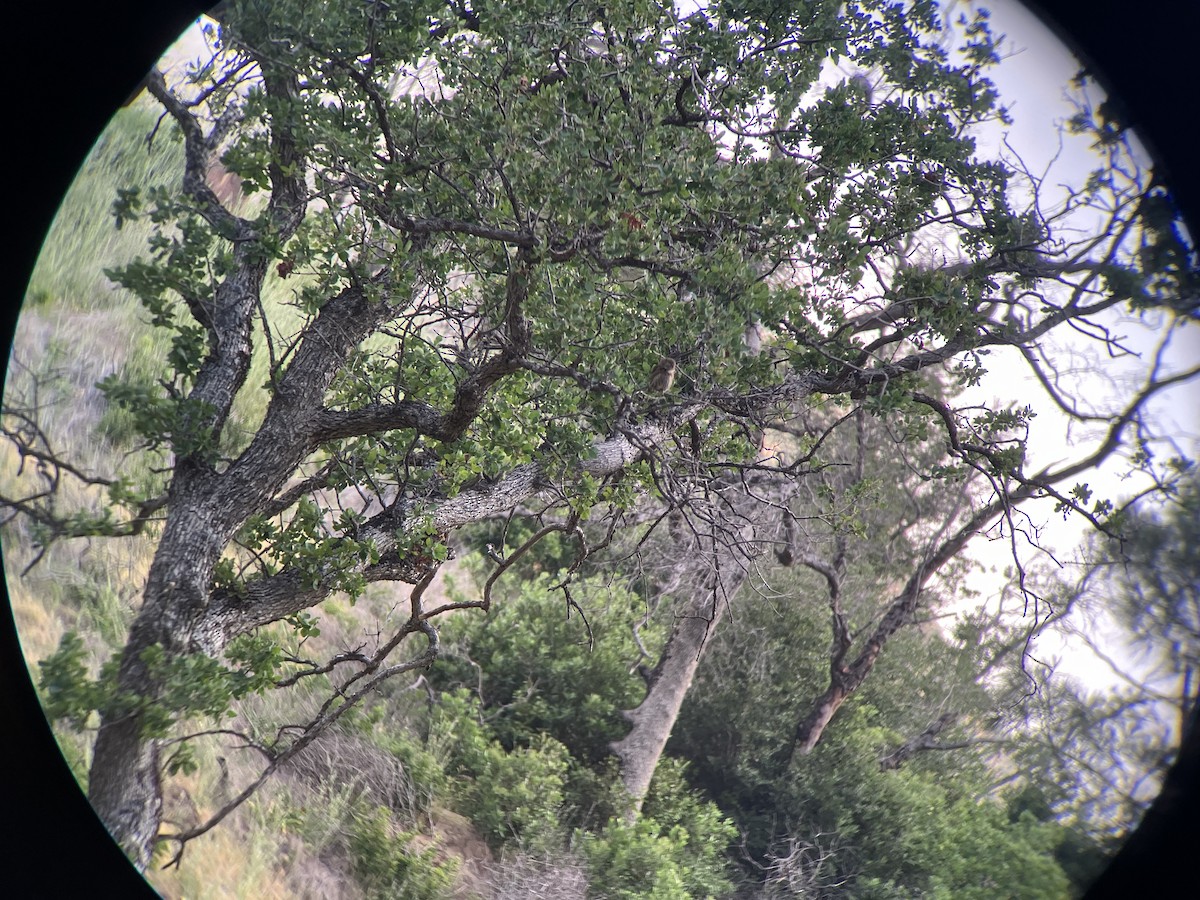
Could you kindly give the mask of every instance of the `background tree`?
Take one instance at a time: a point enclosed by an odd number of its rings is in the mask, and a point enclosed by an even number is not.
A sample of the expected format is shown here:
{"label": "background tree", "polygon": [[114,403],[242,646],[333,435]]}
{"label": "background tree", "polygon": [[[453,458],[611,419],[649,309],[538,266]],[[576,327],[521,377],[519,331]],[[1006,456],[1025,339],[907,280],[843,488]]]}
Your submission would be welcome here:
{"label": "background tree", "polygon": [[[1053,854],[1068,833],[1057,825],[1007,819],[1004,805],[990,801],[993,759],[999,740],[992,723],[1005,698],[990,687],[993,677],[1020,658],[1029,623],[987,623],[963,613],[955,629],[952,600],[969,589],[971,567],[943,568],[936,590],[924,591],[919,609],[892,634],[870,677],[845,696],[811,751],[791,759],[797,727],[818,711],[850,654],[841,651],[842,636],[868,640],[889,609],[897,572],[911,568],[929,535],[958,515],[959,497],[918,483],[909,473],[922,470],[899,435],[888,435],[885,425],[862,416],[856,425],[829,437],[829,468],[804,479],[806,516],[758,581],[735,608],[737,627],[714,636],[666,750],[691,762],[692,783],[715,799],[740,829],[743,876],[770,896],[924,896],[943,890],[956,897],[981,888],[1011,896],[1064,896],[1067,882]],[[985,830],[973,835],[967,821]]]}
{"label": "background tree", "polygon": [[1058,605],[1063,616],[1054,624],[1079,644],[1092,648],[1096,663],[1113,681],[1103,690],[1058,673],[1043,680],[1035,694],[1024,688],[1012,692],[1021,701],[1009,708],[1010,724],[1019,740],[1013,741],[1014,770],[1060,819],[1076,822],[1100,844],[1114,849],[1134,829],[1161,790],[1163,778],[1186,740],[1195,708],[1195,661],[1198,649],[1196,609],[1200,570],[1195,551],[1197,516],[1196,473],[1192,469],[1174,492],[1132,514],[1123,540],[1089,540],[1085,547],[1077,578],[1070,582],[1060,576]]}
{"label": "background tree", "polygon": [[[949,446],[947,463],[980,471],[993,492],[925,555],[879,635],[886,639],[913,610],[929,577],[998,517],[1011,529],[1015,503],[1044,495],[1103,524],[1112,508],[1064,485],[1114,452],[1125,429],[1142,427],[1146,399],[1192,373],[1152,373],[1093,448],[1054,470],[1024,472],[1020,410],[965,413],[937,396],[921,373],[938,368],[974,384],[987,347],[1036,346],[1054,331],[1127,306],[1194,312],[1189,258],[1162,190],[1136,168],[1091,183],[1073,202],[1105,211],[1095,236],[1072,244],[1047,215],[1031,240],[1028,212],[1011,209],[1005,167],[973,158],[972,129],[992,115],[994,97],[980,69],[996,55],[983,25],[967,27],[965,62],[946,56],[933,7],[815,5],[761,13],[724,4],[685,19],[648,3],[613,7],[309,7],[230,8],[212,65],[198,69],[190,87],[147,82],[184,142],[183,192],[121,193],[116,206],[118,225],[146,214],[158,227],[148,259],[111,271],[171,337],[165,366],[146,381],[106,380],[108,400],[128,412],[160,474],[141,483],[92,474],[57,457],[33,398],[6,397],[10,435],[34,486],[5,498],[43,548],[58,538],[162,531],[125,649],[95,684],[77,679],[70,715],[101,711],[88,791],[99,813],[138,863],[145,866],[161,825],[160,750],[177,713],[222,714],[230,702],[270,686],[344,672],[330,701],[304,726],[262,746],[270,774],[387,677],[431,664],[439,649],[434,618],[450,607],[422,601],[455,529],[511,509],[536,519],[538,536],[562,530],[593,550],[581,522],[636,513],[639,497],[711,508],[727,483],[756,499],[746,475],[804,476],[811,452],[763,460],[760,435],[785,412],[828,398],[900,420],[924,416]],[[258,629],[285,620],[303,637],[306,611],[332,594],[388,579],[413,583],[408,621],[370,653],[342,653],[321,664],[292,660]],[[126,516],[58,508],[64,478],[103,488]],[[875,639],[853,661],[854,685],[830,678],[829,715],[871,670],[883,644]],[[674,394],[652,399],[637,390],[662,355],[678,360]],[[246,206],[221,198],[209,183],[215,159],[240,180]],[[709,515],[713,561],[748,539]],[[262,301],[268,276],[296,284],[289,310]],[[881,78],[882,92],[824,66],[830,56]],[[749,328],[771,336],[765,353],[736,352]],[[420,631],[427,648],[388,664],[389,653]],[[649,746],[625,765],[653,770],[660,748]],[[392,100],[398,72],[425,97]],[[722,597],[719,579],[705,590],[719,601],[693,623],[715,621]],[[682,697],[693,673],[653,683]],[[683,497],[660,472],[690,472]],[[53,663],[62,672],[77,655],[68,641]],[[1112,161],[1127,150],[1118,136],[1105,145]],[[174,836],[182,843],[214,823]],[[268,363],[251,379],[255,354]]]}
{"label": "background tree", "polygon": [[[1173,729],[1180,738],[1200,693],[1200,477],[1193,467],[1181,481],[1177,491],[1161,499],[1159,509],[1142,509],[1131,523],[1122,542],[1094,542],[1094,555],[1073,593],[1085,612],[1110,616],[1119,628],[1132,664],[1144,668],[1135,678],[1113,659],[1109,661],[1118,676],[1150,689],[1152,697],[1175,707]],[[1077,637],[1086,638],[1083,627],[1075,630]]]}

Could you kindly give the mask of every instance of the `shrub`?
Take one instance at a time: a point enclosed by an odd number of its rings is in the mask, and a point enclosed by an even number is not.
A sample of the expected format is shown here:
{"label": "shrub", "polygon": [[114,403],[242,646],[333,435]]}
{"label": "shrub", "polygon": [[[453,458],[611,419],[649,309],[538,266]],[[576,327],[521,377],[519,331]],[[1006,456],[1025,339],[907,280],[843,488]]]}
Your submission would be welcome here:
{"label": "shrub", "polygon": [[[567,609],[562,594],[549,590],[556,580],[544,574],[521,586],[519,594],[499,601],[487,617],[463,617],[445,636],[450,650],[429,677],[441,689],[464,685],[478,692],[495,737],[509,748],[528,743],[531,734],[545,732],[567,747],[575,758],[593,767],[609,756],[608,743],[621,737],[627,728],[619,711],[638,705],[645,691],[644,682],[630,670],[640,656],[629,626],[645,612],[640,600],[626,591],[589,579],[572,589],[572,595],[587,615],[587,627],[577,611]],[[649,647],[654,644],[655,634],[649,626],[640,635]],[[452,650],[455,645],[462,651],[457,658]]]}
{"label": "shrub", "polygon": [[348,842],[353,874],[369,897],[386,897],[390,900],[438,900],[449,895],[457,868],[455,861],[438,862],[435,848],[414,849],[415,832],[404,832],[393,835],[388,811],[381,806],[354,816]]}
{"label": "shrub", "polygon": [[686,852],[687,841],[682,829],[673,829],[669,835],[661,834],[658,824],[646,819],[640,819],[631,826],[614,819],[603,832],[583,834],[581,847],[590,871],[588,896],[600,900],[691,900],[678,861]]}
{"label": "shrub", "polygon": [[713,898],[729,895],[733,886],[727,874],[726,850],[738,831],[716,806],[690,789],[684,780],[685,763],[665,756],[660,762],[640,819],[632,825],[613,819],[601,834],[583,834],[580,845],[591,870],[589,896],[605,900]]}
{"label": "shrub", "polygon": [[460,777],[455,791],[461,812],[469,817],[493,847],[511,844],[528,849],[544,849],[561,842],[560,812],[563,801],[563,790],[570,764],[570,754],[562,744],[547,735],[535,735],[529,745],[508,750],[491,738],[477,719],[477,703],[461,690],[444,696],[435,728],[451,731],[455,739],[453,769]]}

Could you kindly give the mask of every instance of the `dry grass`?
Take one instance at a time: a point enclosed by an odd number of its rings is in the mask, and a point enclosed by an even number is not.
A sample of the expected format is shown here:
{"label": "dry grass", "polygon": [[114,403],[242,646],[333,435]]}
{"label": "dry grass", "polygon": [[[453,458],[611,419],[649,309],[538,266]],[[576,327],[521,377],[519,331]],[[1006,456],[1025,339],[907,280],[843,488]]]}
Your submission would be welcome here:
{"label": "dry grass", "polygon": [[170,869],[157,868],[147,873],[147,882],[167,900],[199,900],[203,898],[254,898],[264,900],[285,900],[297,896],[282,876],[287,858],[284,848],[287,837],[255,834],[252,838],[233,822],[230,827],[214,830],[188,847],[184,865]]}
{"label": "dry grass", "polygon": [[504,857],[502,861],[488,866],[485,871],[491,891],[488,896],[489,900],[582,900],[587,896],[588,881],[585,868],[581,860],[568,856],[552,860],[545,860],[516,853]]}
{"label": "dry grass", "polygon": [[[326,783],[307,790],[294,778],[283,776],[267,784],[253,800],[236,810],[217,827],[189,843],[177,868],[156,867],[147,872],[147,881],[168,900],[216,898],[311,898],[315,900],[357,900],[361,898],[344,857],[323,852],[328,841],[312,840],[316,832],[296,833],[294,811],[309,809],[329,822],[332,833],[342,826],[337,811],[346,807],[331,796],[337,790]],[[164,783],[164,833],[195,826],[208,818],[258,772],[254,758],[240,755],[219,756],[230,751],[214,739],[200,742],[197,754],[200,767],[195,774],[170,777]],[[166,843],[164,859],[176,850],[176,844]]]}
{"label": "dry grass", "polygon": [[411,819],[416,819],[419,804],[415,785],[398,759],[363,738],[329,732],[317,739],[287,764],[286,773],[315,789],[323,785],[334,784],[345,790],[352,802],[363,802],[370,806],[384,806]]}

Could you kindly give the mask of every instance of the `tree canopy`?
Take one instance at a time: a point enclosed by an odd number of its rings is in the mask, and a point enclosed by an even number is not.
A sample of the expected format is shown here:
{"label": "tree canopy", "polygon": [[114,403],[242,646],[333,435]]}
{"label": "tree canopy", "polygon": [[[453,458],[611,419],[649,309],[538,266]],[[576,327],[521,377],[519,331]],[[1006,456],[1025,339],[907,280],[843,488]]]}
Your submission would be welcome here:
{"label": "tree canopy", "polygon": [[[1056,201],[1017,158],[985,159],[976,150],[981,130],[1009,121],[987,73],[1000,54],[983,12],[946,22],[936,3],[716,2],[687,13],[668,3],[334,3],[230,2],[209,29],[210,53],[179,79],[151,71],[146,91],[161,112],[152,141],[178,143],[174,183],[121,186],[112,205],[115,229],[146,229],[146,253],[104,273],[138,300],[161,349],[148,364],[103,377],[106,438],[137,452],[82,465],[60,453],[34,380],[6,389],[4,431],[21,464],[2,496],[37,558],[67,538],[149,536],[155,548],[123,646],[93,678],[70,638],[42,667],[52,712],[81,724],[100,714],[87,788],[98,813],[141,868],[159,840],[183,850],[390,678],[436,664],[446,613],[499,608],[499,588],[552,539],[557,553],[548,588],[587,620],[580,586],[608,566],[629,571],[645,610],[624,607],[644,679],[639,696],[624,687],[623,735],[607,721],[586,753],[615,755],[625,792],[624,827],[632,829],[703,653],[721,628],[742,628],[735,596],[772,597],[763,562],[814,573],[804,590],[774,596],[823,611],[819,690],[793,709],[772,761],[784,773],[817,747],[840,709],[866,682],[895,635],[927,625],[966,584],[963,550],[980,533],[1009,543],[1018,572],[1038,537],[1037,503],[1116,535],[1127,521],[1123,498],[1098,495],[1084,479],[1102,463],[1128,466],[1144,494],[1169,489],[1189,463],[1158,454],[1150,401],[1196,374],[1164,362],[1174,326],[1197,318],[1195,255],[1164,187],[1139,157],[1113,107],[1082,100],[1070,128],[1095,142],[1097,169]],[[267,737],[241,735],[263,755],[262,773],[205,824],[162,834],[161,770],[182,764],[180,723],[194,716],[221,717],[265,691],[327,684],[311,717]],[[406,584],[399,618],[373,642],[309,660],[298,649],[318,631],[311,609],[382,583]],[[1095,397],[1064,363],[1063,349],[1129,358],[1118,315],[1157,337],[1132,392]],[[1029,397],[1015,394],[1009,366],[1022,366],[1039,392],[1084,434],[1060,463],[1033,441]],[[478,592],[434,598],[437,574],[455,558],[483,567]],[[1039,595],[1017,578],[1033,612],[1025,633],[1046,617]],[[537,714],[553,734],[558,707]],[[534,633],[529,656],[554,636]]]}

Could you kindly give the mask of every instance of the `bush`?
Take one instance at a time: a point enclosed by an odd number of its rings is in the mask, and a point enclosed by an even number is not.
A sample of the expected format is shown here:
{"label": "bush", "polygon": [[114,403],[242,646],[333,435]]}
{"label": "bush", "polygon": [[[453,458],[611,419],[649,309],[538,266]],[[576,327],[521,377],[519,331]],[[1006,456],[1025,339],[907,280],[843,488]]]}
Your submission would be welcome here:
{"label": "bush", "polygon": [[600,900],[691,900],[678,860],[687,853],[687,839],[682,829],[672,829],[669,835],[661,834],[658,824],[646,819],[640,819],[631,826],[614,819],[600,834],[583,834],[581,848],[590,868],[588,897]]}
{"label": "bush", "polygon": [[632,825],[613,819],[602,833],[582,835],[581,848],[591,871],[589,896],[606,900],[713,898],[729,895],[733,886],[727,874],[726,850],[738,831],[716,806],[689,789],[684,778],[685,763],[665,757],[660,762],[640,819]]}
{"label": "bush", "polygon": [[[621,737],[627,728],[619,711],[636,706],[644,695],[645,683],[630,670],[639,656],[629,625],[645,614],[640,600],[624,590],[604,586],[596,580],[584,580],[571,593],[585,612],[593,641],[589,646],[589,631],[578,611],[568,611],[563,596],[550,590],[555,580],[544,574],[521,586],[518,595],[498,601],[487,617],[463,617],[446,633],[447,655],[430,673],[431,682],[443,689],[463,686],[478,691],[484,712],[494,714],[489,727],[507,749],[527,743],[533,733],[546,733],[568,748],[572,756],[590,766],[601,764],[609,755],[608,743]],[[642,630],[642,640],[652,647],[655,637],[650,627]]]}
{"label": "bush", "polygon": [[684,885],[691,897],[719,896],[731,888],[727,872],[727,849],[738,834],[736,826],[723,815],[715,803],[703,798],[702,794],[689,787],[685,777],[687,765],[684,761],[664,756],[660,761],[643,808],[643,817],[652,820],[665,832],[685,837],[686,852],[678,861]]}
{"label": "bush", "polygon": [[535,735],[528,746],[507,750],[487,733],[476,717],[478,705],[463,689],[443,696],[434,729],[452,734],[454,751],[451,770],[460,776],[454,791],[460,811],[470,819],[494,848],[510,844],[526,849],[540,850],[561,843],[560,814],[564,795],[563,790],[570,764],[570,754],[562,744],[547,735]]}
{"label": "bush", "polygon": [[413,849],[415,832],[403,832],[393,836],[390,815],[384,807],[377,807],[369,812],[361,813],[354,817],[348,841],[352,871],[368,897],[387,897],[391,900],[438,900],[448,896],[458,867],[454,861],[438,862],[435,848]]}
{"label": "bush", "polygon": [[538,850],[551,847],[561,842],[560,811],[563,800],[563,787],[570,761],[566,748],[549,736],[538,736],[531,747],[507,751],[497,742],[490,743],[480,756],[475,776],[465,792],[466,807],[472,820],[494,847],[511,842],[523,848]]}

